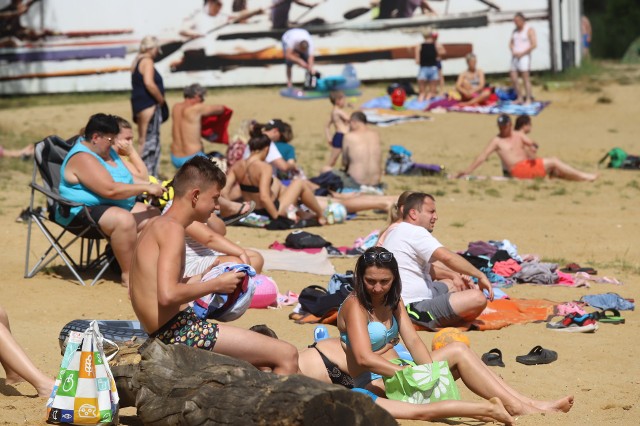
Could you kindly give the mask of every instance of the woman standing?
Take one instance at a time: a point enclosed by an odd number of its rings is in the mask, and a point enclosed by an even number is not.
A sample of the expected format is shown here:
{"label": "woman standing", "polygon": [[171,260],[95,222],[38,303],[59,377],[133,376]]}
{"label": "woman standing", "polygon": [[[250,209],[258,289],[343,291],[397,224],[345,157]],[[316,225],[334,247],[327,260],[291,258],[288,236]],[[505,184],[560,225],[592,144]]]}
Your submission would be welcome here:
{"label": "woman standing", "polygon": [[132,88],[131,101],[134,121],[138,127],[139,152],[147,168],[150,175],[157,177],[160,158],[160,126],[168,117],[168,109],[164,95],[163,79],[154,66],[154,60],[160,52],[159,40],[154,36],[145,36],[141,42],[139,54],[132,64],[131,75]]}

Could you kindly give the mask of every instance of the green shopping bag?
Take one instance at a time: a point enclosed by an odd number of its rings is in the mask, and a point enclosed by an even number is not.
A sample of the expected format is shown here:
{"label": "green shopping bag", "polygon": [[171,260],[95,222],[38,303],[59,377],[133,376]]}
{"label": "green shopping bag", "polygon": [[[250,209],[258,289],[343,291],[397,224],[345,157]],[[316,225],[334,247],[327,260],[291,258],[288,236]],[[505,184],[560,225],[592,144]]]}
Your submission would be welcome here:
{"label": "green shopping bag", "polygon": [[460,394],[454,379],[450,371],[447,361],[435,361],[430,364],[417,365],[411,361],[397,359],[390,362],[400,365],[410,365],[410,367],[404,369],[396,372],[394,376],[384,378],[387,399],[389,399],[419,404],[424,404],[438,401],[449,400],[460,400]]}

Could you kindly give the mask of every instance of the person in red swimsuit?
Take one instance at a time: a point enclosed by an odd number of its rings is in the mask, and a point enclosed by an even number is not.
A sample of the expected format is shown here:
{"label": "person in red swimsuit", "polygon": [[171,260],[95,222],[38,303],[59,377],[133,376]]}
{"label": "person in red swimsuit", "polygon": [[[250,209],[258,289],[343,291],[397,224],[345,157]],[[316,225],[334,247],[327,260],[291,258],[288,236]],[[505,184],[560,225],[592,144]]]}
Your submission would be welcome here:
{"label": "person in red swimsuit", "polygon": [[497,123],[499,130],[498,135],[493,138],[486,147],[464,171],[458,173],[455,177],[462,177],[470,174],[489,158],[494,151],[500,157],[505,176],[523,179],[542,178],[546,176],[578,181],[593,181],[598,178],[597,174],[582,172],[563,162],[556,157],[542,158],[534,157],[539,146],[520,132],[513,132],[510,116],[503,114],[498,117]]}

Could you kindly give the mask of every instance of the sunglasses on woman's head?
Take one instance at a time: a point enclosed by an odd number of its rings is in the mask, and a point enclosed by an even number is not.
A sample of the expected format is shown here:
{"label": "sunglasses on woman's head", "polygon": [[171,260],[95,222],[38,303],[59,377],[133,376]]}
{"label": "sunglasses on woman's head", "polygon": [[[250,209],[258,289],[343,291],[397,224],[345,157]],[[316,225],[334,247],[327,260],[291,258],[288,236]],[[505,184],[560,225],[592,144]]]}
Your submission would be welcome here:
{"label": "sunglasses on woman's head", "polygon": [[390,262],[393,258],[393,253],[391,252],[367,252],[369,253],[364,253],[364,261],[367,263],[372,263],[376,261],[377,258],[380,262]]}

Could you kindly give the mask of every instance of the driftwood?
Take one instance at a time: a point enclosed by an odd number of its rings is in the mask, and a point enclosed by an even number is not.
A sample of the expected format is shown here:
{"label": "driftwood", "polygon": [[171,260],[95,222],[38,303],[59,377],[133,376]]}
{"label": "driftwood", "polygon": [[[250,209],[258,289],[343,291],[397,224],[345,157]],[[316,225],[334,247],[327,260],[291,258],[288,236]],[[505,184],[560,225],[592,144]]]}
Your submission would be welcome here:
{"label": "driftwood", "polygon": [[135,404],[138,416],[145,425],[201,425],[205,424],[244,425],[398,425],[386,411],[375,405],[369,397],[336,385],[328,385],[300,375],[282,376],[264,372],[241,360],[181,345],[165,345],[155,341],[145,349],[138,364],[139,355],[122,350],[112,367],[123,407]]}

